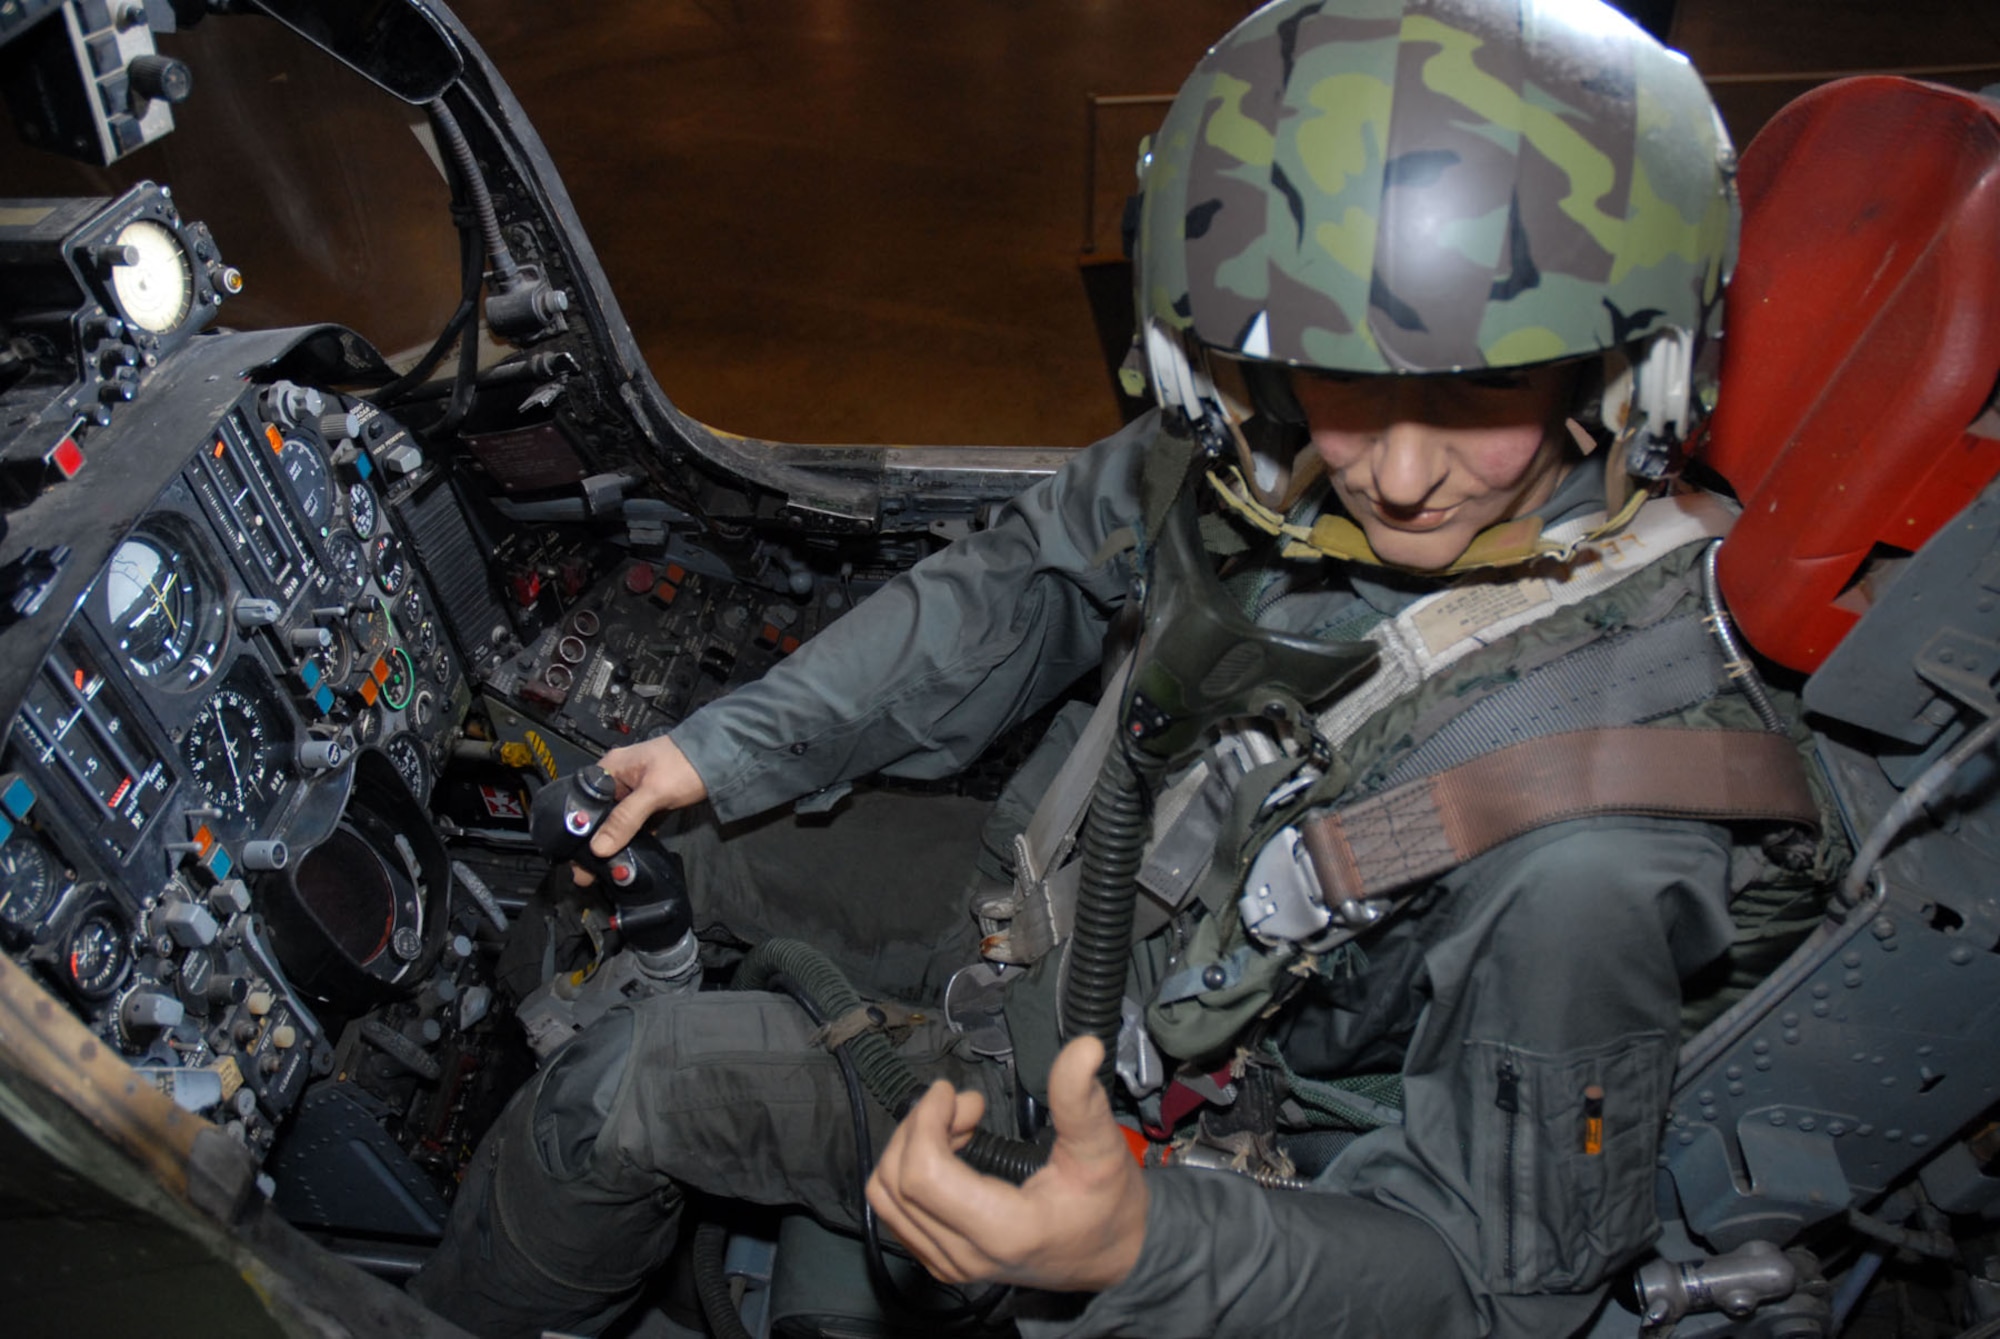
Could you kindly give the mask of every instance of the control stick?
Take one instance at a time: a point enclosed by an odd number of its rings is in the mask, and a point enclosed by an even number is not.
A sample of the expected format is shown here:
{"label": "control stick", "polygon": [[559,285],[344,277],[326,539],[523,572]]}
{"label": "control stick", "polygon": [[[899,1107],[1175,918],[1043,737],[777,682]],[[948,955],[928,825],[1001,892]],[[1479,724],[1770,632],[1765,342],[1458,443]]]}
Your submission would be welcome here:
{"label": "control stick", "polygon": [[588,843],[616,802],[615,781],[603,768],[592,765],[542,789],[534,800],[530,821],[531,837],[541,853],[553,861],[572,861],[596,878],[606,889],[616,908],[612,923],[632,947],[648,954],[679,946],[693,926],[682,861],[651,834],[641,831],[624,849],[607,858],[596,856]]}
{"label": "control stick", "polygon": [[540,790],[530,813],[530,831],[536,847],[552,861],[573,861],[594,877],[616,906],[610,924],[624,936],[624,948],[587,971],[560,973],[524,998],[515,1014],[532,1050],[544,1061],[611,1008],[644,996],[698,991],[701,978],[700,945],[692,930],[692,917],[681,859],[654,837],[641,831],[628,846],[607,858],[597,857],[588,843],[616,802],[615,781],[601,768],[593,765]]}

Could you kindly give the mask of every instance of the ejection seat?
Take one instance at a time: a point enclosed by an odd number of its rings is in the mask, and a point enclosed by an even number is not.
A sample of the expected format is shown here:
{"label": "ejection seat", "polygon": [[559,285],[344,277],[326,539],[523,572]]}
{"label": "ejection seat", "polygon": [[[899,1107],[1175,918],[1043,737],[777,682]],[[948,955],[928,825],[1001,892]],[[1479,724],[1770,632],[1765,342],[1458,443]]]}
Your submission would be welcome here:
{"label": "ejection seat", "polygon": [[[1987,746],[2000,721],[2000,402],[2000,101],[1906,79],[1871,77],[1832,83],[1789,104],[1745,150],[1742,159],[1743,245],[1727,304],[1718,407],[1693,455],[1734,489],[1744,511],[1718,554],[1718,579],[1742,635],[1763,657],[1799,676],[1827,779],[1861,852],[1821,922],[1774,972],[1683,1046],[1662,1152],[1664,1240],[1641,1305],[1664,1321],[1702,1300],[1676,1279],[1752,1277],[1809,1229],[1838,1215],[1867,1214],[1914,1174],[1933,1204],[1952,1213],[2000,1211],[2000,1183],[1964,1143],[1970,1125],[2000,1101],[2000,877],[2000,773]],[[1762,1320],[1853,1306],[1867,1275],[1843,1290],[1746,1295]],[[1728,1321],[1691,1315],[1678,1334],[1710,1333]]]}

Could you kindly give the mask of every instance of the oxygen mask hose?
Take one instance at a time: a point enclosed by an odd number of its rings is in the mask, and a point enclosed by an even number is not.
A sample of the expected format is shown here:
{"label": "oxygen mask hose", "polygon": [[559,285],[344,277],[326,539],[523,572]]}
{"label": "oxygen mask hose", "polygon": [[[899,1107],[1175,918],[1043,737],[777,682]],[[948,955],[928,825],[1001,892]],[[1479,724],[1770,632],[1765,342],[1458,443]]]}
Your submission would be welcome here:
{"label": "oxygen mask hose", "polygon": [[1184,486],[1173,504],[1154,551],[1147,584],[1145,626],[1117,737],[1102,766],[1083,834],[1083,869],[1059,1013],[1064,1037],[1096,1035],[1104,1044],[1106,1085],[1115,1067],[1137,892],[1137,878],[1151,826],[1150,796],[1173,761],[1198,748],[1212,728],[1230,718],[1253,717],[1303,730],[1309,722],[1303,704],[1319,702],[1359,683],[1374,667],[1378,649],[1372,643],[1316,641],[1260,627],[1231,601],[1198,543],[1199,527],[1192,491]]}

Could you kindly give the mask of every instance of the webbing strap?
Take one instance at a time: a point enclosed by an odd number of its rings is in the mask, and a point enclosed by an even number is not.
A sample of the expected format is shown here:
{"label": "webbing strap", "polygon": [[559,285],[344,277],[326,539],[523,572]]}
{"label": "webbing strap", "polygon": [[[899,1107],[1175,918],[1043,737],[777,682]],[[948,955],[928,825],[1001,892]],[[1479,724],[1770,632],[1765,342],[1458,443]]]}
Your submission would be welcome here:
{"label": "webbing strap", "polygon": [[1786,822],[1817,829],[1819,815],[1793,741],[1764,731],[1645,727],[1621,727],[1561,733],[1530,739],[1302,824],[1304,840],[1329,905],[1339,905],[1431,879],[1526,832],[1573,818],[1619,814],[1730,821]]}

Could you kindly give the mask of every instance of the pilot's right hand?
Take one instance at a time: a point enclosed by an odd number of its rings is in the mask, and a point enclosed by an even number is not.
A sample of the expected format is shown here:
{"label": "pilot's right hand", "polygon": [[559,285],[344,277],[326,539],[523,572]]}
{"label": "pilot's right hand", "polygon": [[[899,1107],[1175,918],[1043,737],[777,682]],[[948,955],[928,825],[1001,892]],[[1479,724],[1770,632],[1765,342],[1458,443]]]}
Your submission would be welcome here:
{"label": "pilot's right hand", "polygon": [[664,734],[638,744],[615,749],[604,755],[599,764],[616,782],[621,797],[590,840],[591,852],[602,858],[612,856],[629,844],[633,837],[658,814],[700,803],[707,795],[705,783],[679,747]]}

